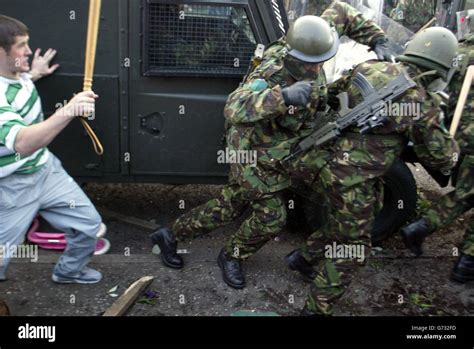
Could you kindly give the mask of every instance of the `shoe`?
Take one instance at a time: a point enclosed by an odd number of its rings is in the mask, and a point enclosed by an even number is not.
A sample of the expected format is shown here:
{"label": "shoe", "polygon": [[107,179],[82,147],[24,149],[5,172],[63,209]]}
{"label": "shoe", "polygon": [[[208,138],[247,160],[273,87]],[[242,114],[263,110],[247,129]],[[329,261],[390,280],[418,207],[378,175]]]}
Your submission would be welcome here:
{"label": "shoe", "polygon": [[223,275],[223,279],[226,284],[233,288],[237,289],[241,289],[245,287],[245,281],[241,266],[241,261],[228,255],[223,247],[220,253],[218,259],[218,264],[221,269]]}
{"label": "shoe", "polygon": [[158,245],[161,251],[160,257],[164,265],[175,269],[179,269],[183,268],[184,264],[182,257],[177,254],[177,243],[171,230],[165,227],[163,227],[154,233],[150,235],[150,237],[153,243]]}
{"label": "shoe", "polygon": [[310,263],[304,258],[300,249],[296,249],[285,257],[285,260],[288,266],[291,270],[300,272],[303,278],[307,282],[312,282],[316,278],[317,274]]}
{"label": "shoe", "polygon": [[96,270],[86,267],[80,272],[75,274],[69,275],[65,275],[55,272],[53,272],[52,276],[52,280],[57,283],[66,284],[70,284],[74,283],[81,284],[94,284],[100,282],[102,279],[102,274]]}
{"label": "shoe", "polygon": [[457,282],[464,283],[471,281],[474,281],[474,256],[467,255],[462,253],[451,274],[451,279]]}
{"label": "shoe", "polygon": [[423,254],[422,245],[425,238],[431,234],[434,230],[430,228],[428,222],[423,218],[422,218],[402,228],[400,232],[402,236],[404,242],[407,248],[418,257]]}

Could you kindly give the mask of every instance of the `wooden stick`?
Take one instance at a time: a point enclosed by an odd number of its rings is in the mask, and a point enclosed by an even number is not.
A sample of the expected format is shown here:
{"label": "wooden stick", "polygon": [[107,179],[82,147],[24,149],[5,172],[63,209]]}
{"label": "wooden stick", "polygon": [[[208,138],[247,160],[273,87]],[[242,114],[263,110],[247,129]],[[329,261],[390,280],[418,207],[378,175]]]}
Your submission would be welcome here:
{"label": "wooden stick", "polygon": [[93,76],[95,63],[96,51],[99,26],[101,4],[101,0],[90,0],[89,9],[89,13],[88,26],[86,47],[85,56],[84,80],[83,87],[83,91],[91,91],[92,87]]}
{"label": "wooden stick", "polygon": [[438,18],[434,17],[430,20],[417,31],[416,34],[422,31],[427,28],[432,26],[432,25],[437,19]]}
{"label": "wooden stick", "polygon": [[96,207],[100,214],[108,218],[115,219],[137,227],[151,231],[155,231],[160,227],[159,224],[154,223],[150,222],[134,217],[121,214],[102,207]]}
{"label": "wooden stick", "polygon": [[122,316],[134,302],[143,290],[153,281],[154,277],[150,276],[146,276],[134,282],[120,297],[117,301],[113,303],[111,307],[102,315],[104,316]]}
{"label": "wooden stick", "polygon": [[473,81],[474,75],[474,64],[468,67],[467,71],[462,87],[458,100],[454,114],[452,123],[450,129],[450,136],[455,137],[461,118],[467,99]]}
{"label": "wooden stick", "polygon": [[[100,14],[101,4],[101,0],[90,0],[89,7],[89,12],[87,36],[85,56],[84,78],[83,83],[83,91],[92,91],[92,86],[95,62],[98,33],[99,29]],[[91,139],[95,151],[98,155],[102,155],[104,151],[103,147],[99,139],[91,127],[90,127],[85,118],[81,118],[80,120],[87,133]]]}

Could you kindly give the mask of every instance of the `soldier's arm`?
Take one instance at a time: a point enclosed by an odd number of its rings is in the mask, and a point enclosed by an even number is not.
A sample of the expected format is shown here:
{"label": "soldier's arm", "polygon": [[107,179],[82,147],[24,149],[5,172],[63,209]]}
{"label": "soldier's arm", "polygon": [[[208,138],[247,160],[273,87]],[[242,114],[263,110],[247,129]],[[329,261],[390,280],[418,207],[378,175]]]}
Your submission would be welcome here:
{"label": "soldier's arm", "polygon": [[272,119],[286,112],[287,108],[284,101],[280,85],[270,87],[267,82],[256,74],[252,74],[242,86],[229,95],[224,111],[224,116],[230,123],[235,125],[240,124],[245,124],[258,122],[265,119]]}
{"label": "soldier's arm", "polygon": [[439,101],[437,96],[431,95],[421,101],[421,117],[414,121],[409,130],[409,138],[414,144],[414,150],[420,160],[420,162],[434,169],[443,170],[448,170],[456,166],[459,156],[459,148],[457,143],[450,135],[444,124],[442,117],[443,113],[439,105]]}
{"label": "soldier's arm", "polygon": [[335,1],[324,11],[321,17],[327,21],[330,25],[335,27],[340,37],[341,36],[345,35],[357,42],[365,45],[372,46],[377,40],[385,37],[384,31],[373,21],[364,17],[358,10],[346,3]]}

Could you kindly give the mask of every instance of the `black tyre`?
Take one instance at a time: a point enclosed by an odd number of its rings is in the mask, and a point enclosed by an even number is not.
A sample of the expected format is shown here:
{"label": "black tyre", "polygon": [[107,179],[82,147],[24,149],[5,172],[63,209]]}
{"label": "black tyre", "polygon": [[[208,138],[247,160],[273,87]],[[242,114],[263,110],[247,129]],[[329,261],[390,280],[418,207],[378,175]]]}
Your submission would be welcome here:
{"label": "black tyre", "polygon": [[383,207],[376,217],[372,233],[372,242],[380,242],[399,230],[402,226],[406,224],[408,220],[414,216],[416,210],[417,200],[417,185],[412,173],[406,163],[397,160],[392,167],[383,178],[384,186],[384,198]]}
{"label": "black tyre", "polygon": [[[416,182],[410,170],[406,164],[400,160],[395,162],[392,167],[383,178],[384,192],[383,206],[377,215],[374,224],[372,234],[372,242],[376,243],[380,242],[399,230],[415,213],[417,201],[417,189]],[[303,199],[304,203],[304,210],[306,221],[309,226],[310,230],[314,231],[327,221],[328,213],[327,208],[322,204],[324,201],[322,197],[320,201]]]}

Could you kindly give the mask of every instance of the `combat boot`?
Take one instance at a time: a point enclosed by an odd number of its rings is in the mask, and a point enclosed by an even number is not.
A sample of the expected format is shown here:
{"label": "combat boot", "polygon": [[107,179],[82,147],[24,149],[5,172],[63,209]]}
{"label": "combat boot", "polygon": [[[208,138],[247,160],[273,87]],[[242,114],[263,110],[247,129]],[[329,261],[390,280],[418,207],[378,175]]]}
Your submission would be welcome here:
{"label": "combat boot", "polygon": [[161,251],[160,253],[160,257],[164,265],[175,269],[179,269],[183,268],[184,264],[182,257],[177,254],[177,243],[174,236],[173,232],[168,228],[164,227],[150,235],[153,243],[158,245]]}
{"label": "combat boot", "polygon": [[218,264],[222,272],[224,282],[233,288],[237,289],[241,289],[245,287],[245,279],[243,274],[240,260],[232,257],[227,254],[224,248],[220,252],[218,259]]}
{"label": "combat boot", "polygon": [[452,280],[462,283],[465,283],[470,281],[474,281],[474,257],[466,254],[461,254],[461,255],[452,272],[451,277]]}
{"label": "combat boot", "polygon": [[404,242],[407,248],[411,250],[417,257],[423,254],[422,244],[425,238],[435,231],[431,228],[425,218],[422,218],[408,225],[401,229],[401,234]]}
{"label": "combat boot", "polygon": [[317,274],[310,263],[304,258],[300,249],[296,249],[285,257],[285,260],[288,266],[291,270],[300,272],[303,278],[307,282],[312,282]]}

